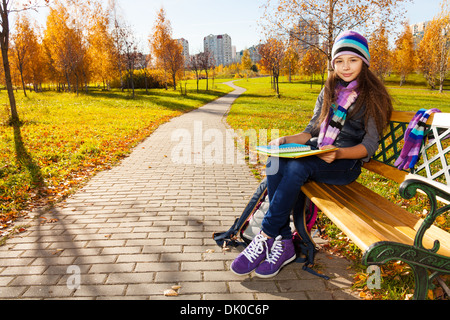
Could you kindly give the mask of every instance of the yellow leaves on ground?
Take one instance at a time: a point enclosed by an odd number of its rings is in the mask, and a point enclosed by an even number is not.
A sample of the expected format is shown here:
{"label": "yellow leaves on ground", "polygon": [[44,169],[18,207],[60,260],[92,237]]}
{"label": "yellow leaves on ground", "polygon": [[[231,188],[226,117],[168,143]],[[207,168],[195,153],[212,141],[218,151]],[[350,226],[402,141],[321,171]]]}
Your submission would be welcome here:
{"label": "yellow leaves on ground", "polygon": [[[100,170],[108,169],[129,153],[132,148],[149,135],[161,124],[176,116],[200,106],[231,90],[228,86],[217,85],[224,90],[210,91],[206,93],[190,93],[186,96],[182,96],[177,92],[154,89],[149,95],[141,95],[134,99],[128,98],[128,93],[117,91],[107,93],[91,90],[91,94],[77,96],[73,94],[51,92],[37,93],[28,93],[27,99],[18,93],[18,102],[20,117],[23,123],[18,129],[7,125],[8,113],[0,113],[0,236],[12,225],[12,221],[24,210],[29,210],[37,206],[55,203],[70,194],[74,188]],[[0,93],[1,98],[6,99],[6,93]]]}

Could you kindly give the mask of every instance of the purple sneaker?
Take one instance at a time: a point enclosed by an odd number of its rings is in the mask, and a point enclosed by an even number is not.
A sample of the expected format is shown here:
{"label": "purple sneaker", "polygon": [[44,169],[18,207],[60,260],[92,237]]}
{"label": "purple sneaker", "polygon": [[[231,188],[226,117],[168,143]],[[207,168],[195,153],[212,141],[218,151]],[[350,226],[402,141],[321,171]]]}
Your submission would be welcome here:
{"label": "purple sneaker", "polygon": [[250,273],[257,268],[262,261],[267,258],[268,249],[274,241],[274,239],[269,239],[260,234],[258,234],[248,246],[238,256],[232,263],[230,267],[231,271],[235,274],[240,275],[246,275]]}
{"label": "purple sneaker", "polygon": [[296,259],[296,254],[294,246],[292,239],[284,239],[284,241],[280,235],[274,241],[267,259],[260,264],[257,268],[255,272],[258,277],[265,278],[269,278],[277,275],[281,268]]}

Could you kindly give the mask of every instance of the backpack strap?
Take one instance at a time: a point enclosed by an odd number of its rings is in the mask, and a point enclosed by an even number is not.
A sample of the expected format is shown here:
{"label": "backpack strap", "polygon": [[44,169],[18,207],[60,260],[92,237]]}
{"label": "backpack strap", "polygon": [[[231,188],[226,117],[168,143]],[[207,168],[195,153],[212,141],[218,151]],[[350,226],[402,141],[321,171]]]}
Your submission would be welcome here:
{"label": "backpack strap", "polygon": [[264,179],[260,184],[250,200],[247,205],[240,217],[236,219],[232,227],[228,231],[219,233],[213,233],[213,238],[219,246],[223,246],[225,241],[227,245],[235,247],[240,245],[247,246],[247,243],[238,241],[238,236],[252,214],[258,209],[261,202],[265,197],[267,193],[267,179]]}
{"label": "backpack strap", "polygon": [[298,249],[300,254],[295,262],[304,263],[303,270],[320,277],[329,280],[329,277],[321,274],[312,269],[314,262],[315,255],[318,251],[310,233],[311,229],[315,222],[317,217],[317,208],[306,196],[303,192],[300,192],[299,198],[294,208],[293,212],[294,224],[296,229],[296,233],[294,236],[294,243]]}
{"label": "backpack strap", "polygon": [[237,241],[236,232],[236,227],[239,221],[239,218],[235,220],[235,221],[231,228],[227,231],[225,232],[221,232],[213,233],[213,239],[216,241],[217,245],[221,247],[226,246],[230,246],[235,247],[239,246],[239,242]]}

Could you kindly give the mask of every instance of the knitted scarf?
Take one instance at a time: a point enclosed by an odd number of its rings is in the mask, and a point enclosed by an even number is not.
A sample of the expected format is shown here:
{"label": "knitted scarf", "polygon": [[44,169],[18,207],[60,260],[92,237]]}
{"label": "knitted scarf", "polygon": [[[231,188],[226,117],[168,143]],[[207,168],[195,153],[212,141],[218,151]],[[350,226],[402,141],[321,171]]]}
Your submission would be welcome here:
{"label": "knitted scarf", "polygon": [[333,145],[337,137],[341,131],[346,121],[349,107],[355,102],[358,96],[358,92],[356,90],[358,84],[356,80],[350,82],[347,87],[346,87],[339,83],[336,88],[337,96],[336,103],[331,106],[329,114],[325,120],[321,125],[318,140],[318,146],[321,147],[328,145]]}
{"label": "knitted scarf", "polygon": [[424,137],[425,127],[426,129],[426,123],[429,117],[432,113],[441,112],[439,109],[432,109],[428,110],[424,109],[420,109],[413,118],[409,124],[404,137],[404,145],[400,154],[394,165],[400,170],[409,169],[413,169],[416,164],[418,160],[420,151]]}

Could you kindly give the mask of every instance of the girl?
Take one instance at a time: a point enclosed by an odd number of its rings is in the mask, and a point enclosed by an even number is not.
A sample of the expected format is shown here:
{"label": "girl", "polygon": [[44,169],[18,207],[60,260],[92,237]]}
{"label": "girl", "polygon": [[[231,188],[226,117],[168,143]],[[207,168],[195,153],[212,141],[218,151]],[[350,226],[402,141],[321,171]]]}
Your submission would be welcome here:
{"label": "girl", "polygon": [[313,148],[324,149],[334,146],[339,149],[323,154],[297,159],[269,158],[267,164],[268,193],[270,202],[270,207],[262,223],[262,231],[232,263],[231,270],[237,275],[246,275],[255,270],[257,276],[265,278],[275,276],[283,266],[296,259],[290,226],[290,214],[294,206],[302,209],[305,197],[300,188],[309,180],[336,185],[344,185],[355,181],[361,172],[362,162],[368,161],[377,150],[380,137],[388,123],[393,109],[391,99],[385,87],[370,70],[370,56],[367,40],[355,31],[346,31],[337,38],[332,50],[332,62],[333,70],[317,100],[312,119],[303,132],[295,135],[282,137],[271,142],[271,146],[289,143],[307,144]]}

